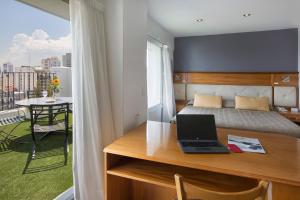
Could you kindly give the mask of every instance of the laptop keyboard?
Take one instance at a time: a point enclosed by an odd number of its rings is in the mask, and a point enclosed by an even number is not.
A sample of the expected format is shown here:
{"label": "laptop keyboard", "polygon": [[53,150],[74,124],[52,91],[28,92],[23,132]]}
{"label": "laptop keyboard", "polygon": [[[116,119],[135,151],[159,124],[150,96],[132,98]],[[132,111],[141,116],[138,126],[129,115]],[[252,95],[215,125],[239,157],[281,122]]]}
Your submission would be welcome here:
{"label": "laptop keyboard", "polygon": [[197,147],[210,147],[221,146],[216,142],[204,142],[198,141],[196,142],[182,142],[180,143],[184,146]]}

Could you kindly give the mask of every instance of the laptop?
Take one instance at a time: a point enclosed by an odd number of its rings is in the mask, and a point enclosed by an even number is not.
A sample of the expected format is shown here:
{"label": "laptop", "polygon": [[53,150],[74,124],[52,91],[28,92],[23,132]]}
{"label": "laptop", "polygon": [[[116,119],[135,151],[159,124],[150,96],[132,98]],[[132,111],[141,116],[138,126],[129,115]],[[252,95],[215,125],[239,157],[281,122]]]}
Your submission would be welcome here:
{"label": "laptop", "polygon": [[214,115],[206,115],[184,114],[180,114],[176,116],[177,128],[177,138],[184,153],[229,153],[229,149],[218,142],[215,122]]}

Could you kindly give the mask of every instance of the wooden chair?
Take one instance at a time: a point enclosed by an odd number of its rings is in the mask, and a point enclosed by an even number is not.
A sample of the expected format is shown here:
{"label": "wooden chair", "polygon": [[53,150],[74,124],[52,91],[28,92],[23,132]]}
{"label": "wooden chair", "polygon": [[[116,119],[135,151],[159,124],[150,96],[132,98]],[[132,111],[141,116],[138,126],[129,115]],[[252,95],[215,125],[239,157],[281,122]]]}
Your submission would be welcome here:
{"label": "wooden chair", "polygon": [[265,198],[267,191],[269,183],[265,181],[260,181],[257,187],[248,190],[237,192],[221,192],[205,189],[195,185],[191,184],[187,181],[181,175],[175,174],[175,180],[178,200],[212,200],[265,200]]}

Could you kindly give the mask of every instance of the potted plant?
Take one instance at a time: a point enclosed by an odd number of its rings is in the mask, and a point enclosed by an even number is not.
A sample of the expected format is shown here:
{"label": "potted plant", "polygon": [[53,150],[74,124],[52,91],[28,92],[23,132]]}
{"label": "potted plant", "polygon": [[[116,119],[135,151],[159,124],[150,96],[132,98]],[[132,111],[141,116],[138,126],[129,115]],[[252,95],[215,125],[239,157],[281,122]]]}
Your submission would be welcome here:
{"label": "potted plant", "polygon": [[60,90],[60,83],[61,83],[59,78],[56,76],[55,76],[50,80],[49,89],[49,96],[53,96],[52,97],[54,100],[55,98],[59,92]]}

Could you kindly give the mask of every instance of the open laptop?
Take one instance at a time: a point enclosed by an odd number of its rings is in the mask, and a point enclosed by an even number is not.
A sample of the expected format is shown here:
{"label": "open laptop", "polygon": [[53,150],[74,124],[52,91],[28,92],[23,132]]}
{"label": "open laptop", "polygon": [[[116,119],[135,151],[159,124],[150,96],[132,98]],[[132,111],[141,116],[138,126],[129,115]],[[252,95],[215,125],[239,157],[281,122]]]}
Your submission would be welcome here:
{"label": "open laptop", "polygon": [[180,114],[176,116],[177,128],[177,138],[181,146],[182,150],[186,153],[229,153],[229,150],[224,146],[218,142],[215,122],[214,115],[206,115],[184,114]]}

